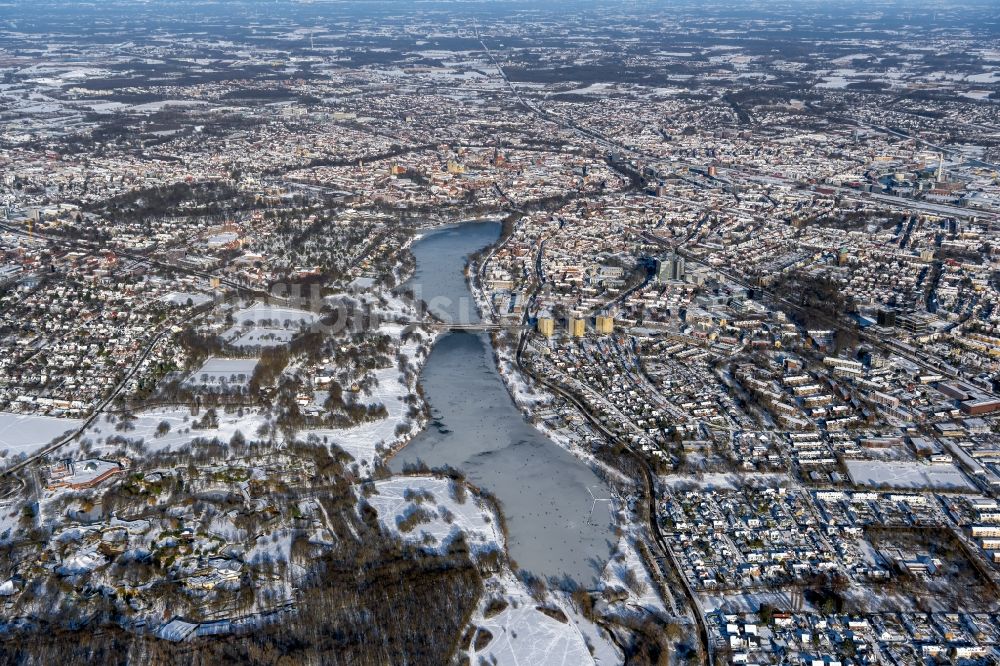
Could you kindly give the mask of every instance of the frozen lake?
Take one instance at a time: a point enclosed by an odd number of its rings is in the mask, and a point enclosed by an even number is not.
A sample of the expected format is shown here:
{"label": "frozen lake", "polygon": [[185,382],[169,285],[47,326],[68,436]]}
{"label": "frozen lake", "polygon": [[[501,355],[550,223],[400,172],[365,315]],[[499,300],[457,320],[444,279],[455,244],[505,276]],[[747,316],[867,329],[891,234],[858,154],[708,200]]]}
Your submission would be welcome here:
{"label": "frozen lake", "polygon": [[500,236],[501,224],[494,222],[469,222],[464,224],[448,226],[432,232],[415,243],[412,248],[416,261],[416,268],[413,276],[405,285],[413,290],[416,297],[426,301],[430,312],[445,321],[453,323],[477,323],[479,319],[474,302],[466,284],[464,269],[469,255],[496,242]]}
{"label": "frozen lake", "polygon": [[[393,459],[390,466],[395,472],[419,459],[432,467],[449,465],[463,471],[471,482],[490,491],[499,498],[508,525],[510,554],[520,567],[544,578],[571,578],[588,586],[594,585],[610,556],[615,542],[607,502],[599,502],[591,520],[592,499],[588,488],[598,497],[609,497],[607,488],[588,466],[527,423],[513,403],[494,365],[490,343],[485,334],[453,332],[439,340],[421,374],[421,382],[433,410],[429,426]],[[497,240],[500,225],[493,223],[469,223],[430,234],[413,247],[418,269],[411,283],[419,284],[422,297],[430,303],[434,297],[442,297],[430,306],[449,319],[458,314],[453,308],[471,300],[462,270],[467,255]]]}

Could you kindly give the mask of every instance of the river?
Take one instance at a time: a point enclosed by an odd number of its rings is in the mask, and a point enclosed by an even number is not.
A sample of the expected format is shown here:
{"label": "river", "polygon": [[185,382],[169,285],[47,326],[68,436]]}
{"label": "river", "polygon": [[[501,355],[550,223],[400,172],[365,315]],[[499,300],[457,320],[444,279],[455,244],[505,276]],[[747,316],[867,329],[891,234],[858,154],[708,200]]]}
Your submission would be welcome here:
{"label": "river", "polygon": [[[398,473],[408,463],[422,461],[432,467],[449,465],[462,471],[472,483],[490,491],[499,499],[507,523],[509,554],[521,568],[545,579],[572,579],[591,588],[611,555],[614,539],[608,502],[598,502],[592,516],[593,497],[610,498],[609,489],[587,465],[530,425],[514,404],[496,368],[487,334],[456,331],[439,338],[420,376],[432,413],[428,427],[395,456],[389,466]],[[416,271],[408,284],[423,298],[437,316],[449,321],[478,321],[463,270],[468,255],[497,241],[501,225],[490,222],[469,222],[434,231],[415,243]]]}

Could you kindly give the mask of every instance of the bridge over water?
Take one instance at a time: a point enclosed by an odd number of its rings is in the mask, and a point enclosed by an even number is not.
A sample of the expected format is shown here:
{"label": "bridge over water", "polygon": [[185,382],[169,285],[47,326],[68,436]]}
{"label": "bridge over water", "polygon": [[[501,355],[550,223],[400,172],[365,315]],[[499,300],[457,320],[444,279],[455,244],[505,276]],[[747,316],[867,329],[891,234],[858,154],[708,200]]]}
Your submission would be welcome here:
{"label": "bridge over water", "polygon": [[413,322],[411,323],[423,325],[435,330],[442,331],[487,331],[510,330],[519,330],[527,327],[519,322],[504,323],[492,322],[464,323],[454,323],[433,321],[431,322]]}

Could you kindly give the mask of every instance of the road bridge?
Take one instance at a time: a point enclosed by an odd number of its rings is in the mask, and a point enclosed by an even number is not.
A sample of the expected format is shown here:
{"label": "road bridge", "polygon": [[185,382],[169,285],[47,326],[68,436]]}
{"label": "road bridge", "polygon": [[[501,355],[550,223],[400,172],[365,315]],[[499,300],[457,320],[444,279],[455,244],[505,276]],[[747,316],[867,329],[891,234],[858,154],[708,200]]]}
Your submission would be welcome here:
{"label": "road bridge", "polygon": [[428,322],[412,322],[416,324],[422,324],[434,330],[443,331],[488,331],[511,330],[521,330],[528,328],[519,322],[504,323],[490,322],[468,323]]}

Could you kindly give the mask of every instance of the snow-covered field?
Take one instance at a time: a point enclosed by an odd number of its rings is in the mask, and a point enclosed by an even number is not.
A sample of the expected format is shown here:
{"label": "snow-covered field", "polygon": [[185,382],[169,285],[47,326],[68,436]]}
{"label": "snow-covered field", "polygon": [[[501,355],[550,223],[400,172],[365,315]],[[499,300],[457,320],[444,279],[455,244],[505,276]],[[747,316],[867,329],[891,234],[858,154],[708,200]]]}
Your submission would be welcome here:
{"label": "snow-covered field", "polygon": [[[386,418],[343,429],[315,429],[308,432],[343,449],[362,465],[372,464],[376,457],[380,455],[376,449],[380,444],[383,451],[387,452],[399,443],[403,437],[413,436],[419,429],[419,424],[413,424],[411,432],[402,436],[395,431],[398,425],[408,422],[407,411],[409,407],[403,400],[411,388],[402,381],[403,376],[397,366],[376,370],[374,374],[377,380],[377,385],[370,394],[359,394],[353,399],[364,404],[381,404],[385,406],[388,414]],[[418,343],[410,341],[401,348],[400,353],[415,363]],[[389,332],[387,327],[382,327],[382,332]]]}
{"label": "snow-covered field", "polygon": [[529,597],[516,599],[518,606],[511,605],[496,616],[483,620],[479,625],[490,632],[494,638],[480,651],[471,651],[474,664],[481,657],[485,657],[489,663],[506,664],[545,664],[551,666],[575,666],[595,663],[579,631],[575,626],[561,622],[537,610],[534,600]]}
{"label": "snow-covered field", "polygon": [[257,358],[229,358],[209,357],[200,368],[191,375],[186,383],[190,385],[216,386],[224,383],[233,386],[239,386],[247,384],[252,376],[257,363]]}
{"label": "snow-covered field", "polygon": [[172,292],[161,298],[162,301],[173,305],[181,306],[185,305],[190,301],[192,305],[197,306],[212,301],[212,296],[207,294],[195,292]]}
{"label": "snow-covered field", "polygon": [[[606,566],[602,577],[602,584],[607,587],[617,588],[628,592],[628,599],[620,603],[653,611],[666,615],[667,611],[645,566],[640,555],[629,537],[622,537],[619,541],[617,553],[613,556]],[[634,574],[633,585],[629,583],[629,570]]]}
{"label": "snow-covered field", "polygon": [[[484,551],[504,548],[503,536],[496,518],[489,507],[480,504],[478,498],[467,492],[462,503],[456,500],[452,488],[453,482],[449,479],[424,476],[399,476],[375,482],[377,493],[368,497],[367,501],[378,513],[380,519],[387,530],[396,534],[405,540],[431,545],[443,549],[460,533],[464,533],[466,541],[473,551]],[[420,508],[426,513],[427,522],[415,521],[413,528],[407,531],[399,527]]]}
{"label": "snow-covered field", "polygon": [[311,326],[319,320],[319,315],[307,310],[269,305],[264,303],[256,303],[234,314],[235,325],[226,331],[223,336],[231,345],[239,347],[259,346],[270,347],[287,344],[303,326]]}
{"label": "snow-covered field", "polygon": [[45,416],[16,414],[4,412],[0,412],[0,451],[6,452],[5,458],[23,453],[29,455],[50,442],[55,438],[80,427],[84,421],[73,419],[67,419]]}
{"label": "snow-covered field", "polygon": [[721,472],[711,472],[693,475],[689,474],[672,474],[659,476],[659,481],[675,492],[679,492],[689,489],[703,489],[732,490],[742,487],[748,482],[776,487],[786,485],[788,478],[787,474],[779,473],[756,473],[752,474]]}
{"label": "snow-covered field", "polygon": [[873,461],[869,460],[847,460],[846,464],[850,478],[855,484],[873,487],[885,485],[895,488],[908,488],[913,489],[926,488],[975,490],[975,487],[956,466],[950,463],[940,463],[926,464],[918,462]]}
{"label": "snow-covered field", "polygon": [[[567,599],[559,594],[552,594],[540,605],[529,593],[523,583],[512,575],[508,574],[487,580],[484,602],[471,619],[470,625],[487,630],[493,638],[479,650],[474,650],[474,645],[466,646],[472,664],[485,663],[518,666],[541,664],[548,666],[572,666],[621,664],[623,657],[600,629],[578,614]],[[485,607],[492,598],[502,598],[507,604],[506,608],[488,618],[484,616]],[[539,611],[539,605],[560,610],[567,617],[567,623]]]}
{"label": "snow-covered field", "polygon": [[[227,414],[221,409],[217,409],[218,428],[193,429],[193,422],[204,417],[205,409],[194,417],[187,408],[167,408],[138,412],[131,428],[118,431],[117,425],[100,418],[85,431],[81,439],[90,439],[94,444],[94,451],[100,455],[106,455],[118,447],[106,445],[106,439],[119,434],[133,440],[142,438],[146,451],[177,450],[187,445],[195,438],[218,439],[227,443],[238,430],[248,439],[254,439],[258,428],[265,422],[265,418],[256,410],[245,410],[242,417],[235,413]],[[170,428],[165,434],[156,435],[161,423],[165,423]]]}
{"label": "snow-covered field", "polygon": [[312,324],[319,318],[318,314],[309,311],[294,308],[275,306],[262,303],[257,303],[249,307],[245,308],[234,314],[234,319],[238,325],[243,325],[250,321],[254,326],[271,326],[277,328],[298,328],[300,324]]}
{"label": "snow-covered field", "polygon": [[287,329],[263,327],[246,328],[242,327],[234,327],[225,332],[224,337],[231,346],[238,347],[275,347],[288,344],[292,339],[297,331]]}

